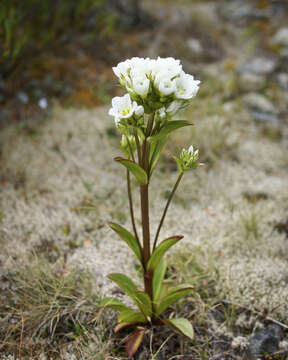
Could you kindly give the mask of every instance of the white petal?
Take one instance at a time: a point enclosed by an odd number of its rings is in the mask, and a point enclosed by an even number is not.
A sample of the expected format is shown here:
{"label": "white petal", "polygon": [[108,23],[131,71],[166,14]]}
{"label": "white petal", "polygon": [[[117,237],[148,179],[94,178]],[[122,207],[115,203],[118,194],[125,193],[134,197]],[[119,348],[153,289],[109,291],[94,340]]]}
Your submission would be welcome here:
{"label": "white petal", "polygon": [[143,106],[139,105],[135,110],[135,115],[138,116],[142,116],[144,114],[144,110]]}

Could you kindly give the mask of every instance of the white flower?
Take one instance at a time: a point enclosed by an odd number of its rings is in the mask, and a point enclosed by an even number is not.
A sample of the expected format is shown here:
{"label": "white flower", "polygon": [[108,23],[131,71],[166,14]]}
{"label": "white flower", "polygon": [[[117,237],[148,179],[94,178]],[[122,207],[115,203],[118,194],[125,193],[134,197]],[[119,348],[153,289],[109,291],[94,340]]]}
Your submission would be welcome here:
{"label": "white flower", "polygon": [[180,108],[182,104],[182,102],[180,101],[174,100],[168,107],[166,111],[172,115],[176,113]]}
{"label": "white flower", "polygon": [[180,75],[181,76],[176,79],[176,90],[175,94],[178,99],[183,99],[187,100],[193,98],[197,93],[199,88],[198,84],[199,85],[200,81],[196,80],[195,81],[193,75],[186,74],[182,71]]}
{"label": "white flower", "polygon": [[152,67],[151,69],[152,75],[153,77],[157,77],[161,73],[165,72],[170,78],[171,79],[176,77],[179,76],[182,70],[182,65],[180,64],[180,60],[175,60],[174,58],[170,57],[166,58],[162,58],[158,57],[157,60],[152,63],[151,62]]}
{"label": "white flower", "polygon": [[132,77],[132,86],[135,93],[143,97],[144,97],[148,94],[150,85],[150,81],[145,75],[143,76]]}
{"label": "white flower", "polygon": [[47,104],[48,106],[46,98],[41,98],[38,102],[38,106],[43,109],[47,108]]}
{"label": "white flower", "polygon": [[193,146],[192,145],[188,148],[188,152],[191,156],[195,155],[193,156],[198,157],[199,150],[195,150],[195,152]]}
{"label": "white flower", "polygon": [[143,59],[145,58],[133,57],[135,58],[130,59],[131,78],[133,78],[135,76],[145,76],[151,71],[150,66],[150,62],[152,61],[148,58]]}
{"label": "white flower", "polygon": [[158,116],[162,119],[166,117],[166,111],[165,107],[160,107],[162,108],[158,109]]}
{"label": "white flower", "polygon": [[135,111],[134,111],[136,116],[139,117],[143,115],[144,113],[144,107],[142,105],[138,105],[135,109]]}
{"label": "white flower", "polygon": [[112,100],[112,106],[109,111],[109,115],[114,117],[116,126],[118,126],[120,122],[121,119],[127,119],[133,116],[134,113],[139,116],[139,114],[143,113],[143,108],[142,106],[138,106],[136,102],[131,100],[130,96],[131,95],[127,94],[121,97],[114,97]]}
{"label": "white flower", "polygon": [[176,80],[171,78],[168,72],[164,72],[158,74],[155,79],[155,85],[158,89],[161,94],[165,96],[169,95],[175,92],[176,90]]}
{"label": "white flower", "polygon": [[129,73],[130,67],[130,61],[128,58],[126,61],[122,62],[120,62],[117,66],[112,68],[113,71],[118,78],[122,78],[120,77],[124,76],[124,78],[128,78],[127,77]]}

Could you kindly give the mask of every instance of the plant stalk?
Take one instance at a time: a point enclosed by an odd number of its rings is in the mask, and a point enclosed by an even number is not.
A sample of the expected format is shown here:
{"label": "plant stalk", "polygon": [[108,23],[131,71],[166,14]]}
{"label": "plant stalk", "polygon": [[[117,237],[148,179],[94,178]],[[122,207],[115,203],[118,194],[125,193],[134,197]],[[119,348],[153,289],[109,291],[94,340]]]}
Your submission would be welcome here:
{"label": "plant stalk", "polygon": [[[149,181],[148,184],[140,185],[141,211],[142,222],[143,244],[143,256],[144,278],[144,285],[145,291],[149,296],[152,301],[153,297],[152,278],[152,274],[147,274],[147,264],[151,255],[150,242],[150,234],[149,211]],[[142,147],[142,158],[140,164],[147,174],[148,176],[149,164],[149,157],[150,145],[147,141],[147,137],[150,136],[153,126],[154,116],[149,116],[148,122],[144,141]]]}
{"label": "plant stalk", "polygon": [[162,216],[157,230],[153,246],[153,251],[155,250],[160,231],[165,219],[166,214],[172,199],[182,178],[184,173],[185,172],[181,172],[171,192],[167,202]]}
{"label": "plant stalk", "polygon": [[131,186],[130,173],[128,169],[127,170],[126,174],[127,176],[127,187],[129,203],[130,213],[132,225],[135,237],[137,241],[139,248],[142,249],[139,239],[135,222],[134,212],[132,195]]}

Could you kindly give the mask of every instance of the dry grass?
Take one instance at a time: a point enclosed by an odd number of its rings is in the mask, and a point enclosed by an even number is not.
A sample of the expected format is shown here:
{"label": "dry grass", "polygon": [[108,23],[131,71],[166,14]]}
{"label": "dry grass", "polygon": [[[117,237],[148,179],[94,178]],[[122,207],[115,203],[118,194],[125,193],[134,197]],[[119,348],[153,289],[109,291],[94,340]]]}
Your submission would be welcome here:
{"label": "dry grass", "polygon": [[[97,348],[97,355],[100,360],[110,345],[107,336],[109,332],[102,323],[101,316],[97,307],[100,295],[93,285],[89,273],[66,269],[65,264],[59,261],[52,265],[44,259],[33,257],[30,263],[23,265],[16,265],[1,276],[0,335],[1,340],[0,350],[1,354],[11,353],[20,358],[38,359],[45,354],[51,358],[62,358],[63,354],[70,352],[76,354],[92,354],[91,348]],[[84,357],[91,359],[96,357]]]}

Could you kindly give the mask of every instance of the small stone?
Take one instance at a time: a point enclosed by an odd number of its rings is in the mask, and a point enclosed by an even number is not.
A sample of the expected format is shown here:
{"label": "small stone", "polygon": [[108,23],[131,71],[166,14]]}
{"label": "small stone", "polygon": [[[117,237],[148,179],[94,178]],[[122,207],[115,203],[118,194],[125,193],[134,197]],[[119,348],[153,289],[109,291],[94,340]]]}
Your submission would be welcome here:
{"label": "small stone", "polygon": [[265,85],[265,77],[261,75],[248,72],[244,72],[239,75],[239,79],[238,82],[239,86],[242,91],[256,91],[262,89]]}
{"label": "small stone", "polygon": [[258,359],[259,356],[266,354],[271,354],[279,350],[279,343],[281,339],[281,330],[279,326],[274,325],[270,325],[265,329],[258,332],[253,335],[250,340],[247,352],[248,359],[250,360]]}
{"label": "small stone", "polygon": [[272,125],[279,125],[279,119],[276,115],[269,113],[258,111],[252,111],[251,113],[254,119],[260,122],[267,123],[267,124],[269,123]]}
{"label": "small stone", "polygon": [[27,104],[29,101],[29,97],[25,92],[21,91],[20,90],[17,94],[18,99],[24,104]]}
{"label": "small stone", "polygon": [[38,102],[38,106],[43,109],[46,109],[47,107],[47,99],[45,98],[41,98]]}
{"label": "small stone", "polygon": [[284,27],[284,28],[279,29],[273,37],[271,43],[277,45],[288,46],[288,27]]}
{"label": "small stone", "polygon": [[187,40],[187,46],[191,51],[193,53],[199,55],[203,53],[203,48],[201,43],[198,39],[192,38],[191,38]]}
{"label": "small stone", "polygon": [[240,69],[240,72],[250,72],[261,75],[266,75],[272,73],[276,68],[277,64],[276,60],[270,58],[262,57],[256,57],[246,64]]}
{"label": "small stone", "polygon": [[288,90],[288,73],[280,73],[277,75],[277,79],[279,84],[283,89]]}
{"label": "small stone", "polygon": [[273,104],[264,96],[257,93],[249,93],[245,95],[244,94],[243,99],[244,103],[249,106],[252,110],[262,111],[263,112],[272,113],[276,114],[277,112]]}

